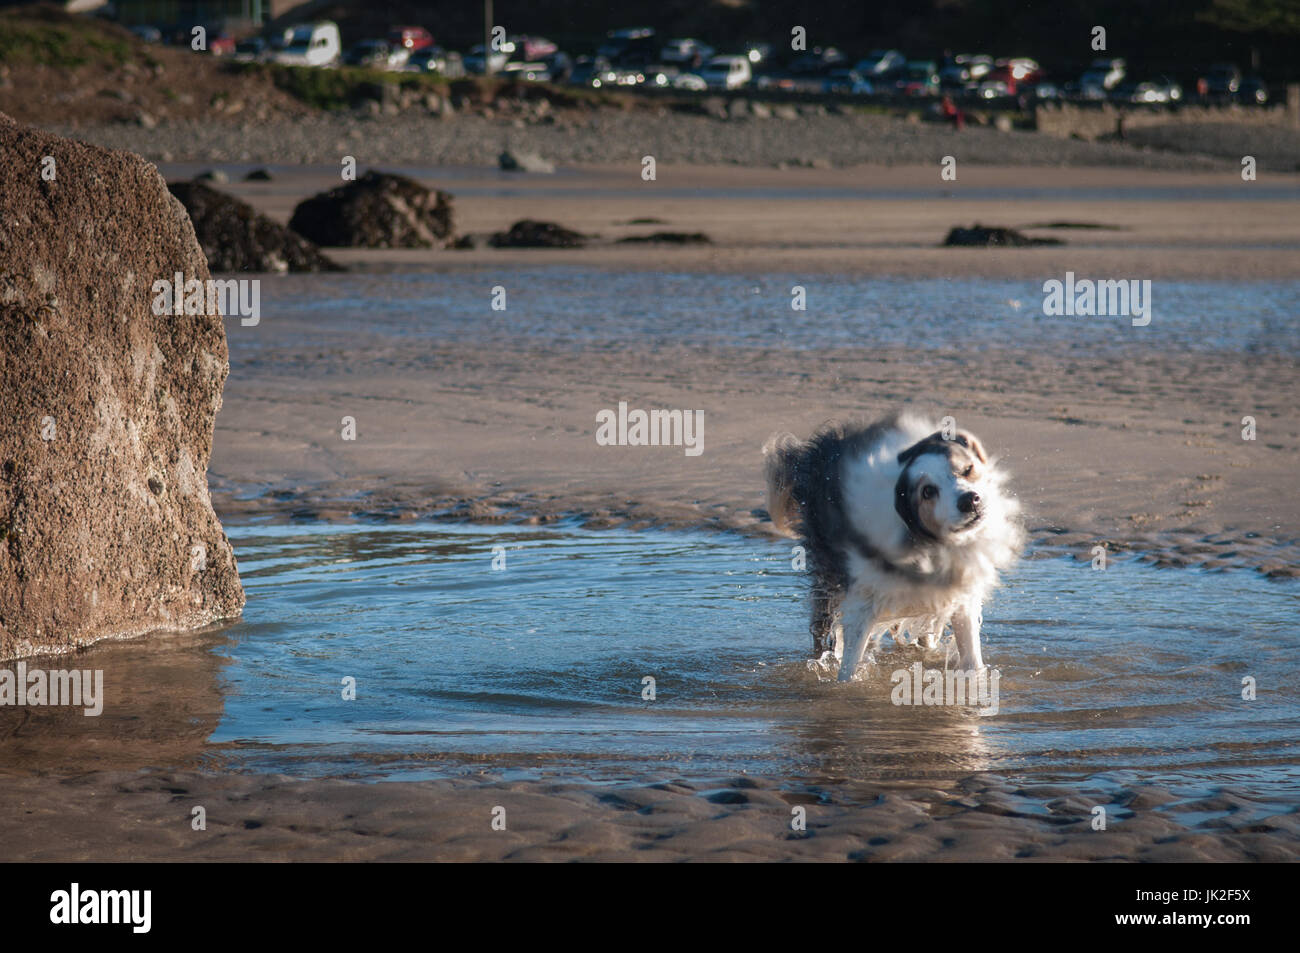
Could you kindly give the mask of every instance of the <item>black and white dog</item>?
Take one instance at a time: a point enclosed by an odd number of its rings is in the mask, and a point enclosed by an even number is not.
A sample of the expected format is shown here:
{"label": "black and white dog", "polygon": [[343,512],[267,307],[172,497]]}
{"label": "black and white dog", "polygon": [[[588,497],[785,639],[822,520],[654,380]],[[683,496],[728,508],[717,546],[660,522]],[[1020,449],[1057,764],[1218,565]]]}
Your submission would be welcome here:
{"label": "black and white dog", "polygon": [[899,415],[865,426],[826,428],[804,443],[789,433],[774,435],[764,447],[768,511],[777,530],[802,539],[812,577],[812,632],[816,657],[831,651],[840,659],[839,680],[851,680],[869,644],[876,644],[888,630],[901,645],[907,638],[933,649],[951,622],[962,671],[983,669],[980,641],[981,606],[998,581],[999,571],[1015,563],[1025,538],[1018,520],[1018,503],[1002,492],[1003,478],[974,435],[955,430],[947,436],[920,419]]}

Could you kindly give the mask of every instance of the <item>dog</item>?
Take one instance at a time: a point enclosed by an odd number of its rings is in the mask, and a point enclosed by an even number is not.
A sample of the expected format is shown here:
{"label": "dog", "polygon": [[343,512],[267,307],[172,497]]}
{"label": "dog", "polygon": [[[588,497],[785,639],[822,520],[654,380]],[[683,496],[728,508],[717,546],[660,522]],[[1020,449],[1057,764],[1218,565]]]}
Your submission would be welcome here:
{"label": "dog", "polygon": [[1016,500],[1003,491],[1004,476],[972,433],[954,430],[949,437],[918,417],[896,414],[866,426],[829,426],[805,442],[789,433],[775,434],[764,446],[768,512],[778,532],[801,539],[812,579],[812,633],[815,658],[825,659],[829,650],[840,660],[839,681],[851,681],[869,644],[877,644],[888,630],[898,644],[919,643],[933,650],[951,623],[961,671],[984,669],[980,640],[982,606],[1004,570],[1016,563],[1025,541]]}

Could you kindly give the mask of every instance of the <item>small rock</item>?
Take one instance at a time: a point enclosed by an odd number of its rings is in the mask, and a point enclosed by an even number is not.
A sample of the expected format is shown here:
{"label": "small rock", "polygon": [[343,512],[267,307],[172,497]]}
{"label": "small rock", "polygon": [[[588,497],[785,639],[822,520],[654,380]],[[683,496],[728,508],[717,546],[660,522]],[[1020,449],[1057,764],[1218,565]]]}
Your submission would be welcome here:
{"label": "small rock", "polygon": [[271,181],[273,178],[272,174],[265,168],[260,168],[249,171],[244,177],[244,181]]}
{"label": "small rock", "polygon": [[494,247],[585,247],[587,236],[554,223],[529,220],[522,220],[515,223],[508,232],[498,232],[493,234],[488,243]]}
{"label": "small rock", "polygon": [[1002,227],[985,227],[977,224],[969,228],[955,227],[951,229],[943,244],[947,246],[1004,247],[1021,247],[1064,244],[1061,240],[1052,238],[1035,238],[1025,235],[1014,229]]}
{"label": "small rock", "polygon": [[527,152],[518,152],[507,149],[499,155],[498,162],[501,170],[550,174],[555,172],[554,164],[535,153]]}
{"label": "small rock", "polygon": [[705,115],[719,119],[724,119],[728,118],[728,108],[726,102],[721,97],[715,96],[708,96],[699,104],[699,108]]}
{"label": "small rock", "polygon": [[638,236],[630,236],[619,239],[618,243],[651,243],[674,244],[712,244],[711,239],[703,233],[669,232],[663,231],[648,235]]}
{"label": "small rock", "polygon": [[222,184],[227,183],[229,180],[227,173],[219,169],[213,169],[202,172],[195,177],[195,181]]}

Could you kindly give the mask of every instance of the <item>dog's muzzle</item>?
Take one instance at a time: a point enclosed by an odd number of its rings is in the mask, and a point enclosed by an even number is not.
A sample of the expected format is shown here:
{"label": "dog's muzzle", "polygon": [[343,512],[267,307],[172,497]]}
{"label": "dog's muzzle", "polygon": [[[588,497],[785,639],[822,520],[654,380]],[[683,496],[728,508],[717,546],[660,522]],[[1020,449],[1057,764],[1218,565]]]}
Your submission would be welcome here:
{"label": "dog's muzzle", "polygon": [[979,519],[982,514],[982,504],[980,496],[973,491],[967,491],[959,496],[957,500],[957,507],[958,511],[969,516],[967,523],[972,523]]}

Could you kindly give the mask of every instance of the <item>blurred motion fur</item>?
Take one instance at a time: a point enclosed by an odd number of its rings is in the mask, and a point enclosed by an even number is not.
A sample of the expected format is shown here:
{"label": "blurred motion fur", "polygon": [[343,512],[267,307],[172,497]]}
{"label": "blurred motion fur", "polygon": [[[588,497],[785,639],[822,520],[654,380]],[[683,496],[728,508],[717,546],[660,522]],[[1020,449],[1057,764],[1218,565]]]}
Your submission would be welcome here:
{"label": "blurred motion fur", "polygon": [[1017,502],[1002,489],[1005,476],[971,433],[956,430],[948,436],[917,416],[894,415],[868,425],[828,426],[803,442],[790,433],[775,434],[764,447],[768,511],[777,531],[802,540],[812,578],[812,632],[815,658],[831,652],[840,660],[839,680],[851,680],[869,645],[877,644],[888,630],[899,644],[918,641],[927,649],[935,649],[946,627],[951,624],[962,671],[983,669],[980,635],[982,605],[999,581],[1000,572],[1014,564],[1025,542]]}

